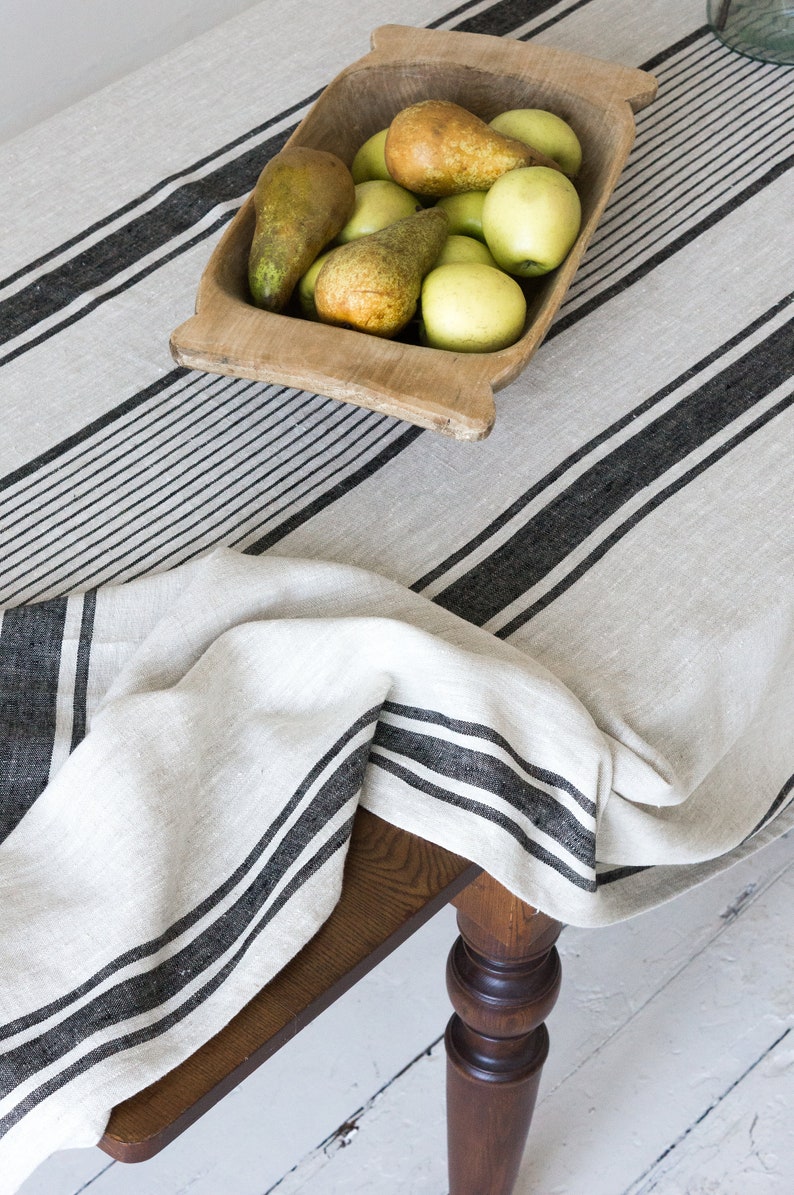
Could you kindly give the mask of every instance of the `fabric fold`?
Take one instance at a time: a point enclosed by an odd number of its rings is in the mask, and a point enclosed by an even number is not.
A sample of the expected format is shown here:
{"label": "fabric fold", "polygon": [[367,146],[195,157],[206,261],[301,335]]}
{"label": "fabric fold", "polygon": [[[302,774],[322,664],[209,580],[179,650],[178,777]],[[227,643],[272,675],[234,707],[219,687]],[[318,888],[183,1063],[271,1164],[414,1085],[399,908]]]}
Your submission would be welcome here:
{"label": "fabric fold", "polygon": [[[523,899],[565,922],[597,926],[629,915],[616,883],[601,884],[599,837],[604,811],[658,802],[661,780],[656,770],[605,735],[570,689],[526,654],[396,583],[352,566],[270,556],[257,559],[221,548],[198,562],[91,596],[91,640],[76,607],[62,619],[82,648],[63,652],[75,667],[59,667],[59,705],[72,708],[78,696],[89,731],[67,758],[58,736],[73,740],[76,719],[55,719],[51,779],[0,847],[0,1192],[12,1192],[48,1151],[97,1139],[113,1106],[170,1070],[226,1023],[315,933],[338,901],[352,821],[359,803],[392,823],[471,858]],[[651,882],[645,904],[661,899]],[[615,761],[623,792],[614,792]],[[632,912],[644,903],[636,890]]]}
{"label": "fabric fold", "polygon": [[[584,709],[551,675],[518,652],[395,583],[352,567],[275,558],[255,559],[222,549],[194,565],[96,594],[88,669],[59,700],[69,706],[78,683],[85,687],[88,731],[0,847],[1,969],[6,978],[0,997],[0,1190],[11,1191],[42,1158],[41,1151],[95,1140],[114,1105],[173,1067],[230,1019],[315,933],[337,902],[352,820],[359,802],[411,830],[446,840],[485,866],[504,853],[504,874],[525,895],[568,917],[595,888],[595,809],[609,788],[610,750]],[[55,731],[69,737],[74,729],[63,718]]]}

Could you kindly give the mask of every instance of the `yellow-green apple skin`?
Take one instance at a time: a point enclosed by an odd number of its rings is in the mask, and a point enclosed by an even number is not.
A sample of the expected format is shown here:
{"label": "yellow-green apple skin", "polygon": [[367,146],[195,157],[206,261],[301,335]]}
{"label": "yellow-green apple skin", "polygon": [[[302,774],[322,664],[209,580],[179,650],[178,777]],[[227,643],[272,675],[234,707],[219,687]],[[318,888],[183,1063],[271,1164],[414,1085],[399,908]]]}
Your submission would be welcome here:
{"label": "yellow-green apple skin", "polygon": [[533,277],[545,274],[559,266],[566,258],[576,239],[581,223],[581,206],[578,194],[572,182],[561,172],[550,168],[537,166],[513,170],[500,177],[488,191],[483,208],[483,228],[486,243],[500,268],[519,277]]}
{"label": "yellow-green apple skin", "polygon": [[436,262],[436,266],[458,262],[477,262],[495,267],[498,265],[486,245],[473,237],[460,234],[449,234]]}
{"label": "yellow-green apple skin", "polygon": [[457,194],[440,199],[436,205],[446,211],[449,218],[450,233],[454,235],[464,235],[474,237],[480,240],[484,239],[482,224],[482,212],[486,191],[470,191]]}
{"label": "yellow-green apple skin", "polygon": [[313,320],[319,320],[314,301],[314,290],[317,277],[322,266],[333,251],[333,249],[320,254],[300,279],[297,286],[298,299],[301,311],[305,318]]}
{"label": "yellow-green apple skin", "polygon": [[358,183],[371,180],[391,180],[391,176],[386,165],[384,151],[385,144],[388,128],[384,128],[370,137],[360,146],[355,155],[351,167],[351,172],[354,183]]}
{"label": "yellow-green apple skin", "polygon": [[391,180],[368,180],[355,185],[355,202],[352,214],[335,239],[335,244],[344,244],[375,232],[420,210],[423,206],[415,196]]}
{"label": "yellow-green apple skin", "polygon": [[498,269],[486,264],[457,262],[436,267],[424,279],[421,294],[421,316],[420,331],[422,343],[427,346],[457,352],[493,352],[513,344],[522,335],[526,316],[526,302],[522,289],[516,280]]}
{"label": "yellow-green apple skin", "polygon": [[582,157],[582,147],[577,135],[571,126],[559,116],[547,110],[535,108],[509,110],[498,115],[490,123],[491,127],[505,135],[530,145],[555,161],[568,176],[575,177],[581,167]]}

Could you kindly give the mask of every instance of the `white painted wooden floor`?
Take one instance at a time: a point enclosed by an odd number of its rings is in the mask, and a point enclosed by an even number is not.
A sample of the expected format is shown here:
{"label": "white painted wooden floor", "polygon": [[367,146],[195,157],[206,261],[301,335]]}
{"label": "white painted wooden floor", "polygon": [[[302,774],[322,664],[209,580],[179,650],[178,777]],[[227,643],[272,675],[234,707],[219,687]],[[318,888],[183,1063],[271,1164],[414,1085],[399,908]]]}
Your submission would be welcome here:
{"label": "white painted wooden floor", "polygon": [[[790,835],[708,884],[632,922],[601,930],[566,929],[562,937],[564,988],[549,1022],[552,1048],[516,1195],[788,1195],[794,1191],[794,838]],[[443,1027],[449,1012],[443,981],[445,957],[455,933],[452,910],[446,910],[158,1158],[139,1166],[121,1166],[95,1150],[66,1152],[51,1159],[23,1186],[23,1195],[365,1195],[445,1195]]]}

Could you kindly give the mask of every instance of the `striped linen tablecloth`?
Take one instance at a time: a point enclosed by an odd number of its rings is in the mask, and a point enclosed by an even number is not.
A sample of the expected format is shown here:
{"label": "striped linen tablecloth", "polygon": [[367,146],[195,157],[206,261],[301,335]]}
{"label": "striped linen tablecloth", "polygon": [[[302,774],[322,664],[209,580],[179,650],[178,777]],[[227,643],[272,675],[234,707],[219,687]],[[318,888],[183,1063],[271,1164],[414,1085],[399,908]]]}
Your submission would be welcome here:
{"label": "striped linen tablecloth", "polygon": [[[112,1106],[171,1068],[222,1026],[314,933],[337,899],[351,820],[358,804],[473,859],[526,900],[567,922],[593,927],[641,913],[754,851],[791,828],[792,498],[792,71],[733,54],[707,31],[702,0],[478,0],[448,7],[439,0],[361,0],[346,13],[314,0],[262,5],[0,147],[0,390],[2,394],[0,606],[0,1192],[12,1193],[49,1150],[97,1142]],[[484,443],[462,444],[373,412],[281,386],[186,372],[169,358],[168,333],[188,316],[208,253],[262,169],[333,75],[368,50],[370,30],[388,21],[532,39],[653,71],[659,98],[638,116],[634,152],[549,337],[521,377],[497,395],[497,425]]]}

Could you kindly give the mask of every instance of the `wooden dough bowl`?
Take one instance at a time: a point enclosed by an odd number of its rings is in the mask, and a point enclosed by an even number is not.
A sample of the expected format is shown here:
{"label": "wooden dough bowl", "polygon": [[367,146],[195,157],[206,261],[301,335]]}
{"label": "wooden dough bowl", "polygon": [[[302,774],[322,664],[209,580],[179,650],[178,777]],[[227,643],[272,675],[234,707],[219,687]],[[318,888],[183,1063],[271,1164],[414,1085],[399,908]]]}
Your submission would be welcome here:
{"label": "wooden dough bowl", "polygon": [[634,113],[654,100],[657,81],[646,72],[543,46],[500,37],[387,25],[373,31],[371,52],[342,71],[325,90],[287,142],[332,151],[349,165],[363,140],[388,125],[398,110],[423,98],[454,100],[487,121],[503,110],[537,106],[554,111],[572,125],[583,146],[583,168],[575,181],[583,207],[582,229],[570,254],[560,268],[527,284],[528,312],[524,333],[513,346],[491,353],[455,353],[401,340],[389,340],[305,320],[296,315],[267,313],[251,305],[247,284],[247,259],[254,223],[252,195],[245,201],[213,252],[199,283],[195,315],[172,333],[170,350],[178,363],[193,369],[288,385],[366,407],[463,440],[480,440],[490,432],[495,416],[494,392],[511,382],[523,370],[542,341],[570,283],[632,147],[635,133]]}

